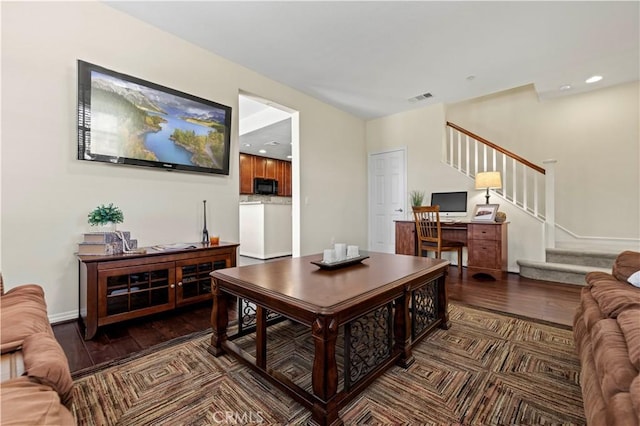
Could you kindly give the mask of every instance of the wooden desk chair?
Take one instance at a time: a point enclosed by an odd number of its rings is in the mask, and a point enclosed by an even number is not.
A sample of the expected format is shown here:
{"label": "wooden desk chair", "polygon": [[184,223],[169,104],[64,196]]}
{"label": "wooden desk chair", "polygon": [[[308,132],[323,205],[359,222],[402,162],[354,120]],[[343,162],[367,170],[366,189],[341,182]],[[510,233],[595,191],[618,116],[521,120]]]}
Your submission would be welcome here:
{"label": "wooden desk chair", "polygon": [[420,256],[423,256],[423,252],[434,251],[436,258],[441,258],[442,251],[457,251],[458,269],[460,277],[462,274],[462,250],[465,244],[458,241],[442,240],[441,225],[439,215],[439,206],[422,206],[413,208],[418,240],[418,251]]}

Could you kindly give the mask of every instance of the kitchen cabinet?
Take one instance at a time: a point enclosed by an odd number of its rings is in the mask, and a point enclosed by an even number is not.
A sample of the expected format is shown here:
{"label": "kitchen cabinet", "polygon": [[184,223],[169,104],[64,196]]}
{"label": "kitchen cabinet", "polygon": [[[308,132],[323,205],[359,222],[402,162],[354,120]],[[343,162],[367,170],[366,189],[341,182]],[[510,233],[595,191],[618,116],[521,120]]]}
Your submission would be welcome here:
{"label": "kitchen cabinet", "polygon": [[292,196],[291,181],[291,162],[241,153],[240,156],[240,194],[253,194],[254,190],[253,186],[254,178],[263,178],[274,179],[278,181],[278,196]]}
{"label": "kitchen cabinet", "polygon": [[277,164],[277,169],[276,178],[279,182],[278,191],[278,196],[292,196],[291,179],[291,162],[285,161],[279,161]]}
{"label": "kitchen cabinet", "polygon": [[240,255],[260,259],[267,259],[292,255],[292,204],[266,203],[258,201],[240,203],[239,229],[240,233]]}
{"label": "kitchen cabinet", "polygon": [[263,157],[256,156],[252,156],[252,160],[254,164],[254,169],[253,167],[254,173],[254,177],[262,178],[266,178],[266,164],[267,158]]}
{"label": "kitchen cabinet", "polygon": [[265,158],[265,176],[263,177],[270,179],[277,179],[277,164],[281,161],[269,158]]}
{"label": "kitchen cabinet", "polygon": [[283,176],[284,186],[283,184],[284,189],[283,196],[287,196],[288,197],[292,196],[292,163],[290,162],[285,161],[284,163],[283,161],[284,167],[284,178]]}
{"label": "kitchen cabinet", "polygon": [[254,171],[254,164],[253,157],[245,154],[240,154],[240,194],[249,194],[253,193],[253,178],[255,174]]}

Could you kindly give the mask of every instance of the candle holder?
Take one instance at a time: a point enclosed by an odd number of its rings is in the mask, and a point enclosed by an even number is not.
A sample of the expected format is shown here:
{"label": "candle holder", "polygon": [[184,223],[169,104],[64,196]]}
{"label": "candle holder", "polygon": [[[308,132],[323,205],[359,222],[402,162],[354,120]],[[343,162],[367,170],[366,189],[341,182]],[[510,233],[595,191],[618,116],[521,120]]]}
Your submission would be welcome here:
{"label": "candle holder", "polygon": [[203,245],[207,245],[210,243],[209,238],[209,233],[208,235],[206,216],[207,218],[206,211],[206,200],[203,200],[203,202],[204,224],[202,234],[202,243]]}

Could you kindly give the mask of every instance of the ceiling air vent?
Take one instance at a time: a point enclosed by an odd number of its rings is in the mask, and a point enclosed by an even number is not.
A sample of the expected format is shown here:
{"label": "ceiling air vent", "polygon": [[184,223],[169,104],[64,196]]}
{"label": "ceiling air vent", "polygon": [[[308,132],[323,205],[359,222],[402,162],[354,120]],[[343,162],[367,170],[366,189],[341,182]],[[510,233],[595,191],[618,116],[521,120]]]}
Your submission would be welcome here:
{"label": "ceiling air vent", "polygon": [[267,142],[263,145],[274,146],[279,145],[280,143],[276,141],[269,141],[271,142]]}
{"label": "ceiling air vent", "polygon": [[430,93],[424,93],[409,99],[409,102],[413,103],[425,100],[434,96]]}

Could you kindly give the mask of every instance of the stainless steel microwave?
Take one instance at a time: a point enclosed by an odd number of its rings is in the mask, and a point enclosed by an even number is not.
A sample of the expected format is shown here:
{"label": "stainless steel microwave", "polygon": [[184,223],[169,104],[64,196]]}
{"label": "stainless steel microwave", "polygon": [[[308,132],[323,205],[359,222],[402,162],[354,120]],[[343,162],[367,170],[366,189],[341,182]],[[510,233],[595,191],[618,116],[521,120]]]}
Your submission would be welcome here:
{"label": "stainless steel microwave", "polygon": [[278,195],[278,181],[274,179],[254,178],[254,194],[271,195]]}

